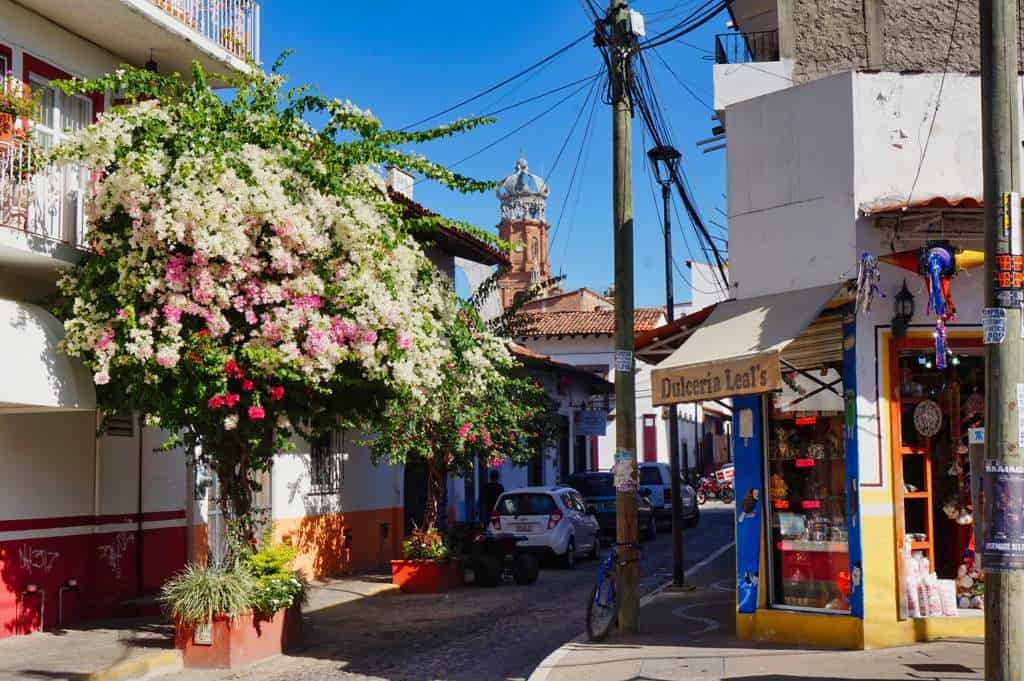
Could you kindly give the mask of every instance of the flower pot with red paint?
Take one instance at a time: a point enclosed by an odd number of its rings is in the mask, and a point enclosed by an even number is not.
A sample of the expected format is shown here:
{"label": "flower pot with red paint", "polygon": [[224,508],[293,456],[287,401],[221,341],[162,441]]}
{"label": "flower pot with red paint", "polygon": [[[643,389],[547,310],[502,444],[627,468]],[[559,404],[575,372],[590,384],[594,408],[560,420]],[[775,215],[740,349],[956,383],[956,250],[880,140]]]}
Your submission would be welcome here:
{"label": "flower pot with red paint", "polygon": [[459,584],[459,575],[455,560],[391,560],[392,582],[404,592],[409,593],[439,593],[453,588]]}
{"label": "flower pot with red paint", "polygon": [[303,636],[301,610],[300,605],[296,604],[269,616],[258,613],[247,613],[232,617],[223,614],[215,615],[208,624],[186,624],[179,620],[175,624],[175,646],[182,651],[184,664],[187,668],[219,668],[234,669],[267,657],[289,651],[301,646]]}

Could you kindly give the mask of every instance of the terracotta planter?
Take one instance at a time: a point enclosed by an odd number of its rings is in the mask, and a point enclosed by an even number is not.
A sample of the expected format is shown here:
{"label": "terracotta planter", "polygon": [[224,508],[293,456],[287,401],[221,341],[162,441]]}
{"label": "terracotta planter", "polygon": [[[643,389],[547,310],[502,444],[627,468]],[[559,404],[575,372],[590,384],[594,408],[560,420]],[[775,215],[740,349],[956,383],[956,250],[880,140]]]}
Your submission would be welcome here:
{"label": "terracotta planter", "polygon": [[444,561],[422,560],[391,560],[392,582],[398,586],[403,592],[412,593],[438,593],[451,589],[459,584],[459,575],[456,562],[449,560]]}
{"label": "terracotta planter", "polygon": [[13,139],[14,133],[14,128],[15,118],[10,114],[4,113],[0,113],[0,142],[9,142]]}
{"label": "terracotta planter", "polygon": [[202,630],[196,636],[196,627],[176,622],[175,646],[183,652],[184,666],[190,668],[237,668],[261,659],[296,648],[302,644],[302,628],[301,609],[297,604],[268,617],[258,614],[241,615],[232,620],[223,614],[215,616],[207,638]]}

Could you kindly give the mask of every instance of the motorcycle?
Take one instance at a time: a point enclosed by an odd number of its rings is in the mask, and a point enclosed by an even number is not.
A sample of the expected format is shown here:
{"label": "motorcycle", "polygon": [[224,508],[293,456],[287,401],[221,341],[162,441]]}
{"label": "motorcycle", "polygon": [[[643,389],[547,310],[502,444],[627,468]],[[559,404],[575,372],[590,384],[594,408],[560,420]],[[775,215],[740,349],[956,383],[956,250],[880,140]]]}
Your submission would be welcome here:
{"label": "motorcycle", "polygon": [[696,487],[696,500],[699,505],[704,505],[710,495],[719,499],[725,503],[732,503],[735,499],[735,492],[731,481],[719,482],[715,477],[701,476]]}

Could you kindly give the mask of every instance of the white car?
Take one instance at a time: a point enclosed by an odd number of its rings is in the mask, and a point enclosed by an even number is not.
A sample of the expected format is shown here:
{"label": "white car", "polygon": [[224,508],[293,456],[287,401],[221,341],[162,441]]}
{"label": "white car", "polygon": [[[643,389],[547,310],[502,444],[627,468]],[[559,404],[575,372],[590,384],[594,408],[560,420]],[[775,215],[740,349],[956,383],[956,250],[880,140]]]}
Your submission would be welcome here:
{"label": "white car", "polygon": [[[655,516],[660,524],[671,528],[672,505],[670,466],[668,463],[652,462],[641,462],[639,466],[639,482],[642,493],[646,491],[650,493],[649,501],[654,508]],[[682,502],[682,514],[685,527],[692,528],[698,526],[700,513],[696,498],[696,491],[683,480],[680,487]]]}
{"label": "white car", "polygon": [[500,496],[491,514],[490,529],[492,533],[508,533],[527,538],[517,546],[523,551],[552,554],[558,558],[563,566],[570,569],[574,567],[579,556],[584,555],[596,558],[601,550],[598,521],[588,510],[580,494],[572,488],[556,486],[552,487],[526,487],[506,492]]}

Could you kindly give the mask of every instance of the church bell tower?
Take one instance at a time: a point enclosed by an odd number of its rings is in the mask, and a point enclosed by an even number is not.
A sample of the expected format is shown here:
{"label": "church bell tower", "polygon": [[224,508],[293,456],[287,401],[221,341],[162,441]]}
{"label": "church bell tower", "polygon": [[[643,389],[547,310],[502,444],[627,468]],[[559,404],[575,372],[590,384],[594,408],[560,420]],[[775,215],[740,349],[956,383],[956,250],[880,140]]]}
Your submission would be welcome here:
{"label": "church bell tower", "polygon": [[506,178],[495,192],[500,203],[502,220],[498,226],[499,238],[513,244],[514,249],[511,255],[511,268],[499,282],[499,294],[503,308],[508,309],[518,295],[523,293],[533,285],[551,278],[548,254],[549,225],[545,215],[546,205],[549,189],[543,179],[529,172],[526,160],[521,154],[516,163],[514,173]]}

